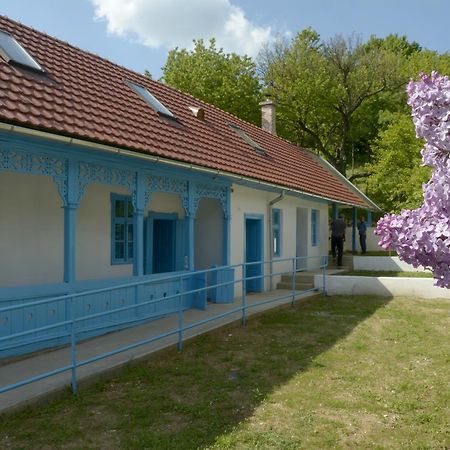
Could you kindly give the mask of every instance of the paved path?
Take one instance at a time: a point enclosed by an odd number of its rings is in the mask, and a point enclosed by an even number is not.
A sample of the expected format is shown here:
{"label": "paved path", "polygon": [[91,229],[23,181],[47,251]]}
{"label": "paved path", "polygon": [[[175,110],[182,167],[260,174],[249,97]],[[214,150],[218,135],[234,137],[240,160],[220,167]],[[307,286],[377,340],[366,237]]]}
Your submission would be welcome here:
{"label": "paved path", "polygon": [[[172,315],[148,323],[87,340],[77,345],[77,360],[81,361],[135,342],[173,330],[178,328],[177,315]],[[26,358],[0,366],[0,387],[15,383],[30,377],[36,376],[44,372],[54,370],[64,366],[70,364],[70,348],[65,347],[54,350],[41,352]],[[20,407],[27,403],[37,401],[62,390],[70,384],[71,372],[67,371],[51,377],[40,380],[5,393],[0,394],[0,413]],[[77,369],[78,381],[82,383],[107,372],[120,368],[131,361],[143,358],[154,352],[177,343],[177,333],[148,344],[109,357],[81,367]],[[266,304],[260,304],[265,301],[289,294],[289,290],[277,290],[259,294],[247,295],[247,305],[257,305],[247,310],[247,317],[291,302],[291,297]],[[220,304],[208,303],[206,311],[192,309],[184,312],[184,326],[230,311],[240,306],[242,300],[238,298],[231,304]],[[183,335],[184,339],[192,337],[241,319],[241,312],[239,311],[185,331]],[[296,300],[318,294],[315,292],[296,293]]]}

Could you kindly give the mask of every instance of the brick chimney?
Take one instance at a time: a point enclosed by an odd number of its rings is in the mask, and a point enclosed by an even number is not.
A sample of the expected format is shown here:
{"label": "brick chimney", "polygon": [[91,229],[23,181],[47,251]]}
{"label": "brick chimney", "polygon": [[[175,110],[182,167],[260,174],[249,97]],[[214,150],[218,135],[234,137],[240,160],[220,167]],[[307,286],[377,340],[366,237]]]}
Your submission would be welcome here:
{"label": "brick chimney", "polygon": [[275,103],[268,99],[265,101],[258,104],[261,106],[262,118],[262,129],[276,136],[276,130]]}

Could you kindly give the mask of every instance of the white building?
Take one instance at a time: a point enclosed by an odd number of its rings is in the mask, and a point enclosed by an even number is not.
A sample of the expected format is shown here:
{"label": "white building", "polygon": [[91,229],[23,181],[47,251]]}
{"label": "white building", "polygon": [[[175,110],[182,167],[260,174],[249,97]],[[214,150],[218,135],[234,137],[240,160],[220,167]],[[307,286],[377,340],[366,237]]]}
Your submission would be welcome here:
{"label": "white building", "polygon": [[[211,282],[210,277],[195,272],[215,266],[220,268],[213,276],[225,281],[241,276],[243,269],[232,265],[275,259],[320,256],[328,253],[328,210],[330,205],[349,205],[360,208],[375,209],[375,205],[321,158],[276,136],[273,128],[266,131],[192,97],[3,17],[0,18],[0,337],[56,322],[67,316],[127,307],[149,298],[161,299]],[[18,312],[1,311],[5,306],[104,287],[106,293],[80,297],[70,308],[64,300],[41,304]],[[247,290],[260,291],[268,288],[268,278],[257,278],[267,271],[267,264],[247,265]],[[193,294],[183,299],[183,307],[206,307],[207,294]],[[232,301],[233,289],[209,292],[211,301]],[[160,280],[156,283],[106,291],[111,287],[146,280]],[[262,106],[268,118],[267,127],[274,127],[273,105],[266,101]],[[153,308],[165,313],[175,307],[173,299]],[[111,324],[111,328],[121,325],[120,313]]]}

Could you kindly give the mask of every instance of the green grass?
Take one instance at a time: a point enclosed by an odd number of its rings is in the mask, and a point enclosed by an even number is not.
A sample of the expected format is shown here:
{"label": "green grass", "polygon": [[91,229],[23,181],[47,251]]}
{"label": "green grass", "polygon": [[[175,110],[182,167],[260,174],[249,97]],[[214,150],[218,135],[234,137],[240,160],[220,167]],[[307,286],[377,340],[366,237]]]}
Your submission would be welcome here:
{"label": "green grass", "polygon": [[[394,251],[375,250],[377,251],[368,251],[364,254],[361,254],[358,250],[358,253],[354,256],[377,256],[392,257],[396,257],[397,253]],[[353,255],[352,251],[347,251],[343,253],[346,255]]]}
{"label": "green grass", "polygon": [[431,272],[414,272],[392,271],[377,271],[360,270],[356,270],[352,271],[343,272],[336,275],[357,276],[380,277],[401,277],[422,278],[432,278],[433,276]]}
{"label": "green grass", "polygon": [[396,257],[397,255],[398,254],[394,251],[387,251],[380,250],[376,251],[367,251],[364,255],[360,254],[357,255],[359,256],[387,256]]}
{"label": "green grass", "polygon": [[[448,385],[450,301],[407,298],[389,298],[365,297],[310,298],[294,308],[266,314],[249,320],[247,326],[224,329],[187,342],[182,353],[170,350],[155,355],[146,362],[126,368],[120,375],[81,390],[77,396],[67,393],[48,404],[29,408],[0,420],[0,449],[269,449],[446,449],[450,443],[448,406],[450,402]],[[230,372],[239,368],[237,379],[231,379]]]}

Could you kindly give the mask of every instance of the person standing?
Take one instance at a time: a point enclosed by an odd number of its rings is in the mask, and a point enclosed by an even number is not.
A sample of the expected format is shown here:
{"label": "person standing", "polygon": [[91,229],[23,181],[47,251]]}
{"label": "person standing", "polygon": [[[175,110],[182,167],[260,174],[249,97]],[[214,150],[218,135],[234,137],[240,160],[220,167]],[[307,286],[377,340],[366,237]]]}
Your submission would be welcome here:
{"label": "person standing", "polygon": [[366,239],[367,225],[365,221],[365,217],[361,216],[359,222],[357,226],[358,228],[360,241],[361,251],[362,254],[366,254]]}
{"label": "person standing", "polygon": [[332,254],[333,258],[336,258],[336,252],[337,254],[337,265],[342,267],[343,251],[343,247],[345,239],[345,234],[346,224],[344,219],[342,215],[339,215],[337,219],[333,220],[331,223],[331,246]]}

